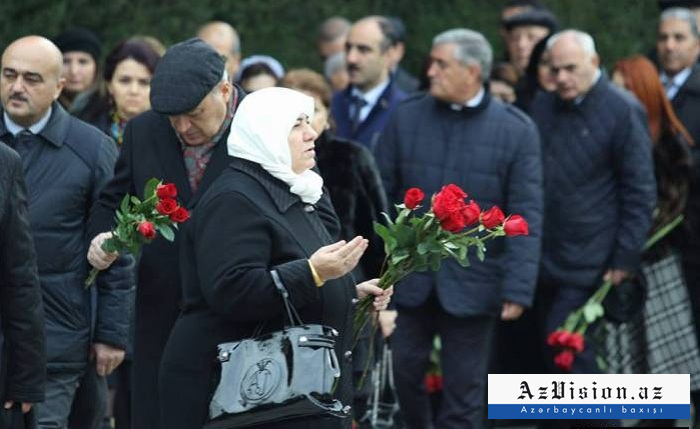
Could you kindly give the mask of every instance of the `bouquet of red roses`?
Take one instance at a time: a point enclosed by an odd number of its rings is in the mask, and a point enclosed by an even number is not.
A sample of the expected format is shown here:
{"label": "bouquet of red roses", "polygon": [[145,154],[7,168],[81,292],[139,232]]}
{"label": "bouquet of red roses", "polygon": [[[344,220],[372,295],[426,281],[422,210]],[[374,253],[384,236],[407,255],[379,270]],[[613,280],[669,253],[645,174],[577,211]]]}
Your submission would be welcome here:
{"label": "bouquet of red roses", "polygon": [[[394,221],[385,213],[387,224],[374,223],[375,232],[383,239],[386,255],[378,285],[384,289],[398,282],[410,273],[430,270],[437,271],[443,259],[454,258],[462,267],[468,267],[470,248],[482,262],[485,255],[485,241],[501,236],[528,235],[528,224],[522,216],[516,214],[506,217],[500,208],[496,206],[484,211],[472,200],[466,203],[467,194],[453,183],[445,186],[432,197],[430,210],[421,215],[416,212],[425,196],[419,188],[411,188],[406,192],[403,204],[396,204],[398,215]],[[372,297],[367,297],[358,303],[354,326],[355,339],[369,321],[369,313]]]}
{"label": "bouquet of red roses", "polygon": [[[116,211],[116,226],[111,232],[112,236],[104,241],[101,249],[109,253],[127,251],[136,255],[143,244],[150,243],[159,233],[168,241],[174,241],[174,229],[178,229],[178,224],[186,221],[189,217],[189,212],[176,201],[177,193],[176,186],[172,183],[163,184],[160,180],[152,178],[145,185],[143,201],[127,193],[122,200],[120,206]],[[91,286],[100,270],[93,267],[85,283],[86,287]]]}
{"label": "bouquet of red roses", "polygon": [[[605,315],[603,302],[613,286],[612,282],[608,280],[603,283],[583,305],[568,315],[563,324],[553,332],[549,334],[546,341],[548,345],[559,350],[554,359],[555,365],[563,371],[570,371],[577,354],[582,352],[586,346],[584,337],[588,327]],[[645,243],[643,250],[648,250],[661,239],[682,222],[684,216],[680,215],[672,221],[657,230]],[[603,365],[599,360],[598,364],[601,368]]]}

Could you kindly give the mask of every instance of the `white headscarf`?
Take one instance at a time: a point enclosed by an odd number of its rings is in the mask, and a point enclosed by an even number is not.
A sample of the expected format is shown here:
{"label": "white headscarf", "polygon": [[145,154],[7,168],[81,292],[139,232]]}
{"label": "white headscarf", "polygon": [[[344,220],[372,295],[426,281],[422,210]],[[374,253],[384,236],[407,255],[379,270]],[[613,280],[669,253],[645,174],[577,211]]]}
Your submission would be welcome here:
{"label": "white headscarf", "polygon": [[258,90],[245,97],[235,113],[227,143],[228,153],[232,156],[245,159],[259,164],[270,174],[288,184],[291,192],[297,195],[306,203],[316,203],[322,195],[323,179],[311,169],[299,174],[293,172],[288,137],[300,114],[305,114],[311,119],[314,113],[314,101],[311,97],[287,88],[273,87]]}

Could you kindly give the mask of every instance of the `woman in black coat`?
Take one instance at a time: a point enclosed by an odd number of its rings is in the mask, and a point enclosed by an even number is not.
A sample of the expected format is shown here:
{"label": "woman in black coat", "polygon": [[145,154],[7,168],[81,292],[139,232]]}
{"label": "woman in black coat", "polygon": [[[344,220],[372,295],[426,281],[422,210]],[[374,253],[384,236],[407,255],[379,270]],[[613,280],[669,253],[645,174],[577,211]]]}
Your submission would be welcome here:
{"label": "woman in black coat", "polygon": [[[161,427],[171,429],[200,429],[207,419],[210,396],[217,383],[215,358],[217,344],[251,337],[262,323],[266,332],[283,328],[283,305],[269,272],[274,269],[278,272],[304,322],[329,325],[341,332],[336,342],[336,351],[341,361],[341,378],[335,396],[347,405],[351,402],[350,356],[354,298],[375,294],[375,309],[385,309],[392,290],[382,291],[376,284],[376,279],[355,285],[349,273],[356,265],[367,246],[367,241],[361,237],[334,243],[333,234],[337,232],[337,219],[327,199],[322,196],[322,179],[311,169],[315,164],[314,140],[317,136],[308,123],[313,114],[313,99],[295,91],[281,88],[267,88],[248,95],[241,104],[234,119],[228,141],[229,154],[233,156],[232,162],[202,198],[198,210],[185,226],[181,262],[183,285],[183,311],[170,336],[160,370]],[[328,418],[266,426],[285,428],[348,428],[350,421]]]}

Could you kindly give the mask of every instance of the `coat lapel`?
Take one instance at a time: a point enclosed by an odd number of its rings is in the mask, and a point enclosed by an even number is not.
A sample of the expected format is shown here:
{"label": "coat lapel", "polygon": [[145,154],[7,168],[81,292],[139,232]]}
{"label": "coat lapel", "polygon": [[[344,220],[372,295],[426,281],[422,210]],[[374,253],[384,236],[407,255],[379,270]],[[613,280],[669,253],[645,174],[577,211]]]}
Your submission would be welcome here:
{"label": "coat lapel", "polygon": [[[186,206],[189,206],[189,202],[192,197],[192,190],[189,183],[188,176],[184,162],[181,144],[167,118],[163,117],[166,124],[167,130],[171,135],[165,138],[155,140],[159,145],[155,148],[156,154],[156,158],[160,164],[164,174],[163,181],[172,181],[176,186],[178,190],[178,196]],[[150,142],[144,141],[144,145]]]}

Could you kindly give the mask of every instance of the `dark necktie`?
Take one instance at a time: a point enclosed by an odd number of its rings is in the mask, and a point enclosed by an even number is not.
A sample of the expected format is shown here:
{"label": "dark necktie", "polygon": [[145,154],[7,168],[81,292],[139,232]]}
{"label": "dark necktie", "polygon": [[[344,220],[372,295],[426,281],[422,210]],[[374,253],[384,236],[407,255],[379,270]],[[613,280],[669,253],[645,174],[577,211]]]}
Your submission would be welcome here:
{"label": "dark necktie", "polygon": [[366,100],[362,97],[357,95],[352,95],[352,105],[351,116],[352,126],[351,130],[354,134],[360,126],[361,122],[361,112],[362,108],[368,104]]}

